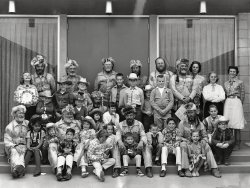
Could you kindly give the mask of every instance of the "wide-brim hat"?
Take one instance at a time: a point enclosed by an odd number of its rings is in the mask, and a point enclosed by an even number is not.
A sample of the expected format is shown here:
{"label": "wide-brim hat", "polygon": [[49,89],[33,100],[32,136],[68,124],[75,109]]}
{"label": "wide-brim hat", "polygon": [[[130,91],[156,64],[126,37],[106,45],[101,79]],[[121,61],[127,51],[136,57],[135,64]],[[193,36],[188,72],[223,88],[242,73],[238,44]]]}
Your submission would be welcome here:
{"label": "wide-brim hat", "polygon": [[196,105],[194,103],[190,102],[189,103],[185,105],[186,111],[196,111],[197,109]]}
{"label": "wide-brim hat", "polygon": [[60,81],[57,81],[58,84],[67,83],[65,84],[71,85],[73,83],[70,81],[68,81],[66,77],[62,77],[58,80]]}
{"label": "wide-brim hat", "polygon": [[80,78],[80,81],[79,79],[78,84],[81,83],[83,83],[87,85],[88,87],[90,83],[88,82],[86,78]]}
{"label": "wide-brim hat", "polygon": [[45,97],[50,98],[54,96],[52,95],[50,90],[46,90],[41,93],[39,93],[40,98],[41,97]]}
{"label": "wide-brim hat", "polygon": [[149,91],[153,90],[153,87],[150,85],[146,85],[144,89],[144,91]]}
{"label": "wide-brim hat", "polygon": [[82,117],[81,120],[82,124],[83,122],[87,122],[91,125],[89,126],[92,126],[93,129],[95,127],[95,123],[93,119],[94,118],[89,117],[91,116],[85,116],[87,117]]}
{"label": "wide-brim hat", "polygon": [[219,118],[216,123],[217,123],[217,125],[222,122],[224,122],[228,123],[230,121],[224,116],[223,116],[219,117]]}
{"label": "wide-brim hat", "polygon": [[104,113],[98,108],[96,108],[89,112],[89,115],[94,115],[92,114],[98,113],[102,115]]}
{"label": "wide-brim hat", "polygon": [[47,123],[46,126],[46,130],[49,130],[51,128],[55,128],[55,124],[50,122],[51,123]]}
{"label": "wide-brim hat", "polygon": [[26,107],[23,105],[19,105],[14,107],[13,106],[11,113],[12,116],[14,116],[17,111],[21,111],[25,113],[26,113]]}
{"label": "wide-brim hat", "polygon": [[138,78],[136,74],[134,73],[130,73],[128,77],[129,80],[137,80]]}
{"label": "wide-brim hat", "polygon": [[62,109],[62,113],[71,113],[75,114],[75,112],[74,107],[70,104],[69,104],[64,108]]}

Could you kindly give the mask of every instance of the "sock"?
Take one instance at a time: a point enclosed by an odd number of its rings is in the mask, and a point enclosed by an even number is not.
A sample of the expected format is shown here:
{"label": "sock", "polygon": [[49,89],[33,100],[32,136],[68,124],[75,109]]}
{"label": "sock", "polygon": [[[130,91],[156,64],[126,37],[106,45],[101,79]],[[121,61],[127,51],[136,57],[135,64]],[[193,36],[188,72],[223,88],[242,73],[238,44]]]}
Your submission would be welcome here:
{"label": "sock", "polygon": [[140,170],[140,167],[136,167],[137,170]]}
{"label": "sock", "polygon": [[57,174],[63,173],[62,172],[62,167],[58,167],[57,170]]}
{"label": "sock", "polygon": [[70,174],[71,174],[71,168],[69,167],[67,167],[67,173]]}
{"label": "sock", "polygon": [[177,167],[179,172],[181,169],[181,165],[177,165],[179,166]]}
{"label": "sock", "polygon": [[81,166],[81,170],[82,172],[86,172],[86,166],[82,165],[84,166]]}
{"label": "sock", "polygon": [[155,161],[158,161],[159,160],[159,156],[156,156]]}
{"label": "sock", "polygon": [[124,171],[128,171],[128,166],[124,166]]}
{"label": "sock", "polygon": [[163,164],[162,165],[161,171],[162,170],[166,171],[166,166],[167,165]]}

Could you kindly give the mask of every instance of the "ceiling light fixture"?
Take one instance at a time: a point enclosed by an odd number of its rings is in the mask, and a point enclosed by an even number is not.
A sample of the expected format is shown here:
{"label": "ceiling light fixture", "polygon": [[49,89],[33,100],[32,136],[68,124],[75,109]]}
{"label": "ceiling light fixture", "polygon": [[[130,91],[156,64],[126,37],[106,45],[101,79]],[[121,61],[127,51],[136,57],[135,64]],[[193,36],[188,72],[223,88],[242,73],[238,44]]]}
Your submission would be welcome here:
{"label": "ceiling light fixture", "polygon": [[206,14],[207,12],[206,1],[201,1],[200,4],[200,14]]}
{"label": "ceiling light fixture", "polygon": [[106,9],[105,13],[108,15],[114,14],[113,13],[112,6],[112,2],[111,1],[107,1],[106,4]]}
{"label": "ceiling light fixture", "polygon": [[11,0],[9,2],[9,13],[15,13],[16,12],[15,7],[15,1]]}

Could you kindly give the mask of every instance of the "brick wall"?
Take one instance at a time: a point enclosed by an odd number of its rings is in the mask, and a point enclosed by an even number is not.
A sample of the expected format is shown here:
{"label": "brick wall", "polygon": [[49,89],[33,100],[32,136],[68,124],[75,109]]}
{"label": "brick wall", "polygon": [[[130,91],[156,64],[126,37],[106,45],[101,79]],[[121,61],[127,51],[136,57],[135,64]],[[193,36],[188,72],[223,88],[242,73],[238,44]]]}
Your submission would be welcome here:
{"label": "brick wall", "polygon": [[250,140],[250,86],[249,88],[250,82],[250,13],[240,13],[238,16],[237,22],[238,26],[238,32],[237,30],[238,36],[237,35],[238,49],[238,63],[240,74],[239,73],[239,78],[244,81],[245,88],[246,92],[246,95],[245,100],[243,106],[245,114],[245,118],[247,122],[247,124],[242,132],[242,140]]}

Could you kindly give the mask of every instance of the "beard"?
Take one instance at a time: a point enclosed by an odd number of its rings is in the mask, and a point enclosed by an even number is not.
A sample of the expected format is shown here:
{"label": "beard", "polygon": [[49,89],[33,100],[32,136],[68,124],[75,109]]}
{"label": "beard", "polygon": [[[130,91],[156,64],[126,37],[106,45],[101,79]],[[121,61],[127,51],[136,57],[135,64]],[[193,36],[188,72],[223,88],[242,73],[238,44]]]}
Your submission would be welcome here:
{"label": "beard", "polygon": [[38,75],[42,75],[44,73],[44,69],[36,69],[37,76]]}
{"label": "beard", "polygon": [[127,119],[126,120],[126,121],[128,125],[132,125],[134,123],[134,119],[129,119],[131,118]]}
{"label": "beard", "polygon": [[161,73],[165,71],[166,71],[166,65],[162,66],[164,67],[160,66],[161,67],[157,66],[156,65],[156,70]]}

